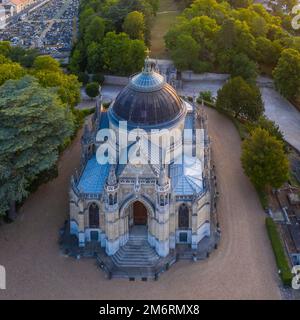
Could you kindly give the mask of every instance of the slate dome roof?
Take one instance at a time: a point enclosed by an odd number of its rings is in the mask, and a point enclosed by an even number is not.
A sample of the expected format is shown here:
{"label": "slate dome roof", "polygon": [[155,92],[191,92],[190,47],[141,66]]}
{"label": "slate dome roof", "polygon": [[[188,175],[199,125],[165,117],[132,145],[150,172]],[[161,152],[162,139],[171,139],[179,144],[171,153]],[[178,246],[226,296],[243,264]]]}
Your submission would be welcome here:
{"label": "slate dome roof", "polygon": [[140,73],[132,77],[129,84],[119,93],[115,100],[111,109],[111,113],[116,117],[118,121],[125,121],[139,127],[152,126],[159,125],[164,123],[171,122],[181,117],[184,112],[184,105],[181,99],[177,94],[174,88],[165,81],[163,76],[154,71],[152,63],[146,58],[144,70]]}

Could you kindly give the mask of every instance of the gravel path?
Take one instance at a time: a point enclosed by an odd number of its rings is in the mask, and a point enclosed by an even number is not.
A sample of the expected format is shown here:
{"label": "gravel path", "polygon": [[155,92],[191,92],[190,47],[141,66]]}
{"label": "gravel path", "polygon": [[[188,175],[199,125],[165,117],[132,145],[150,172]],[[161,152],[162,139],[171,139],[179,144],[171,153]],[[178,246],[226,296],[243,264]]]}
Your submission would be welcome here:
{"label": "gravel path", "polygon": [[275,263],[264,225],[264,215],[255,191],[243,173],[240,163],[240,139],[234,127],[230,121],[213,110],[208,109],[210,135],[213,142],[213,156],[217,170],[219,191],[221,195],[218,207],[223,236],[219,249],[207,260],[196,263],[186,261],[177,263],[156,282],[130,282],[126,280],[106,280],[103,273],[97,269],[93,259],[77,260],[61,255],[57,244],[58,232],[68,214],[68,190],[70,176],[79,161],[79,138],[64,154],[60,162],[59,177],[53,181],[40,187],[38,191],[30,197],[22,208],[19,218],[14,224],[0,226],[0,263],[6,267],[7,277],[7,291],[0,290],[0,299],[143,299],[170,299],[174,298],[193,299],[207,299],[211,298],[222,299],[280,299]]}

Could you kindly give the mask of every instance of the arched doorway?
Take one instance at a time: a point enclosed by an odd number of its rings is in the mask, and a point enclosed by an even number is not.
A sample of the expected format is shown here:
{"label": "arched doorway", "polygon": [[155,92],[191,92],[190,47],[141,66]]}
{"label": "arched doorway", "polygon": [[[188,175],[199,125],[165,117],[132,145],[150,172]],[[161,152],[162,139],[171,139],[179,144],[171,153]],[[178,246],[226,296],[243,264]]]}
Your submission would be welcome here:
{"label": "arched doorway", "polygon": [[132,206],[133,208],[133,224],[136,225],[147,225],[147,209],[143,203],[139,201],[135,201]]}

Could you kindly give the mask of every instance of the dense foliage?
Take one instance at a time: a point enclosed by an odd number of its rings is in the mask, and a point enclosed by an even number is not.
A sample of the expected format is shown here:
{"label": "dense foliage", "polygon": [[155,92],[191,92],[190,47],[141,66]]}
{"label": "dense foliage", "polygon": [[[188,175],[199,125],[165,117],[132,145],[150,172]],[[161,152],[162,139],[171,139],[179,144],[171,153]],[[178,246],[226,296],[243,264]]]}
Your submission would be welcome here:
{"label": "dense foliage", "polygon": [[277,266],[280,272],[280,276],[284,285],[286,285],[290,286],[293,275],[292,275],[291,271],[287,257],[285,253],[285,250],[275,223],[272,218],[268,217],[266,219],[266,226],[269,238],[270,239],[273,250],[274,253]]}
{"label": "dense foliage", "polygon": [[12,219],[15,212],[15,203],[20,201],[27,195],[30,184],[40,173],[53,167],[57,161],[59,148],[62,145],[68,140],[74,129],[72,113],[66,108],[57,94],[55,89],[41,87],[37,80],[30,76],[26,76],[19,80],[10,80],[0,87],[0,203],[0,215],[5,213],[9,208]]}
{"label": "dense foliage", "polygon": [[90,98],[94,98],[98,96],[99,94],[99,84],[96,82],[92,82],[87,84],[85,89],[86,93]]}
{"label": "dense foliage", "polygon": [[242,77],[236,77],[229,80],[218,92],[216,105],[217,109],[226,111],[233,115],[236,118],[243,119],[251,121],[257,121],[264,111],[264,106],[259,89],[255,85],[247,83]]}
{"label": "dense foliage", "polygon": [[[191,69],[196,72],[217,71],[230,73],[234,76],[241,76],[246,80],[251,82],[255,79],[258,71],[258,66],[264,71],[270,74],[269,70],[275,69],[279,59],[279,63],[275,71],[277,86],[286,97],[292,97],[299,89],[299,69],[290,72],[294,64],[297,68],[300,60],[296,53],[300,53],[300,37],[296,35],[296,31],[291,29],[291,17],[286,10],[283,2],[279,2],[271,15],[261,4],[254,4],[249,0],[220,0],[195,0],[189,7],[185,9],[177,21],[165,36],[166,45],[174,62],[179,69]],[[284,72],[292,74],[292,77],[286,85],[284,77]],[[293,1],[287,5],[292,8]]]}
{"label": "dense foliage", "polygon": [[287,49],[282,52],[278,64],[273,73],[274,78],[276,87],[281,94],[288,98],[292,99],[297,97],[300,93],[300,52],[292,49]]}
{"label": "dense foliage", "polygon": [[264,190],[267,188],[279,188],[288,179],[289,167],[288,159],[285,154],[283,142],[273,136],[266,130],[259,127],[252,131],[250,137],[244,140],[242,147],[242,154],[241,159],[244,170],[258,190]]}
{"label": "dense foliage", "polygon": [[[97,2],[93,0],[85,0],[81,2],[80,10],[79,39],[73,51],[70,63],[70,70],[77,73],[84,71],[92,73],[97,73],[105,71],[112,74],[117,74],[128,75],[141,69],[145,55],[145,43],[149,45],[150,39],[150,28],[152,20],[158,9],[159,0],[118,0],[110,1],[106,0]],[[124,57],[125,64],[121,63]],[[130,59],[132,55],[136,60]]]}
{"label": "dense foliage", "polygon": [[11,219],[15,217],[15,205],[21,201],[32,189],[33,185],[37,185],[47,177],[53,176],[59,152],[68,144],[77,127],[81,124],[82,114],[74,108],[80,99],[80,83],[75,75],[65,74],[57,61],[49,56],[38,56],[35,51],[22,49],[18,47],[13,47],[7,42],[0,42],[0,182],[0,215],[2,215],[9,209]]}

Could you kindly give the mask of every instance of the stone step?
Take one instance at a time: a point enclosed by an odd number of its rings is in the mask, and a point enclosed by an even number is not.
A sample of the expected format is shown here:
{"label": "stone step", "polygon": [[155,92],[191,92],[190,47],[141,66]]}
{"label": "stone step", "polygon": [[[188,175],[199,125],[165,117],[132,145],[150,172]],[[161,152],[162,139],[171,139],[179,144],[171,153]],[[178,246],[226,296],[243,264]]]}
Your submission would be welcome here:
{"label": "stone step", "polygon": [[118,266],[151,266],[155,264],[156,263],[156,259],[155,261],[150,260],[146,260],[130,259],[126,259],[126,260],[120,257],[117,257],[117,256],[113,258],[114,263]]}
{"label": "stone step", "polygon": [[147,259],[145,258],[142,259],[137,257],[136,258],[130,257],[126,257],[115,255],[114,254],[113,260],[118,262],[118,264],[137,264],[148,265],[152,263],[155,263],[158,259],[159,258],[152,257]]}
{"label": "stone step", "polygon": [[144,248],[142,247],[138,249],[126,246],[119,249],[118,252],[120,252],[124,254],[132,254],[147,255],[152,254],[156,255],[156,253],[153,248],[144,247]]}
{"label": "stone step", "polygon": [[159,257],[156,252],[149,244],[145,237],[141,237],[139,239],[135,236],[130,238],[126,244],[122,247],[111,257],[114,264],[118,267],[130,267],[128,268],[140,267],[147,268],[155,265],[159,259]]}
{"label": "stone step", "polygon": [[127,244],[121,247],[122,248],[126,250],[130,250],[134,251],[132,250],[140,251],[149,250],[149,251],[153,250],[153,248],[143,245],[137,245]]}

